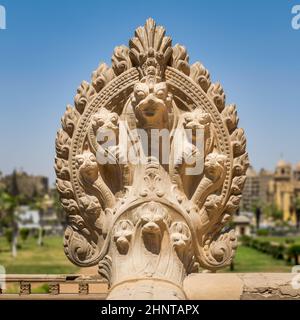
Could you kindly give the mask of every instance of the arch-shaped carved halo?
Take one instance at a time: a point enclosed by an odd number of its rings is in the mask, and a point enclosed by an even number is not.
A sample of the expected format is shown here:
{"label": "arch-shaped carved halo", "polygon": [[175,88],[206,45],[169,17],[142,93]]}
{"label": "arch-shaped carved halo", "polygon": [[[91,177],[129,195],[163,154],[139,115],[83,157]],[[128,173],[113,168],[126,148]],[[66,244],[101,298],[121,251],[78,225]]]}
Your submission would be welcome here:
{"label": "arch-shaped carved halo", "polygon": [[[172,46],[171,38],[166,36],[164,28],[156,25],[153,19],[148,19],[144,27],[137,28],[135,35],[129,42],[129,47],[121,46],[114,49],[111,68],[102,63],[92,74],[91,84],[83,81],[77,90],[74,102],[75,107],[68,106],[62,120],[62,128],[58,131],[56,141],[56,160],[57,188],[60,194],[62,205],[68,217],[68,225],[65,235],[65,253],[72,262],[80,266],[96,265],[106,254],[110,244],[110,233],[116,219],[115,213],[120,211],[122,206],[134,206],[140,202],[156,201],[160,202],[162,198],[180,211],[184,212],[192,235],[195,250],[194,254],[202,267],[214,270],[229,264],[235,251],[236,242],[233,232],[219,235],[221,231],[232,215],[238,208],[248,163],[244,133],[238,126],[238,119],[235,105],[226,106],[224,90],[219,83],[212,83],[208,72],[200,62],[190,65],[186,49],[180,45]],[[169,107],[173,130],[181,124],[188,125],[193,121],[204,128],[204,171],[192,178],[182,174],[176,165],[176,159],[172,159],[167,171],[158,168],[156,173],[167,175],[162,197],[158,194],[144,196],[134,190],[134,169],[126,165],[101,166],[96,160],[94,137],[101,121],[115,127],[120,119],[126,120],[129,127],[134,127],[138,121],[134,119],[134,88],[139,82],[153,87],[158,83],[166,83],[168,94],[164,103]],[[146,176],[145,167],[140,174]],[[155,181],[152,187],[156,188]]]}

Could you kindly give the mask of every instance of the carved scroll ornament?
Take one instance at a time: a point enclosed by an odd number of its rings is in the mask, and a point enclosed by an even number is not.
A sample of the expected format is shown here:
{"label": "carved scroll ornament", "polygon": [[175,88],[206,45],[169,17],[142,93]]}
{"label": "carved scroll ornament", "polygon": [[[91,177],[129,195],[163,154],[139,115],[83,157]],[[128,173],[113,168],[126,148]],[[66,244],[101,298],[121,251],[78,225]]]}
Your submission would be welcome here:
{"label": "carved scroll ornament", "polygon": [[[148,298],[185,299],[182,289],[182,281],[187,274],[200,268],[215,271],[231,263],[237,245],[234,231],[224,232],[224,228],[238,207],[248,165],[244,130],[237,128],[238,120],[235,104],[226,106],[224,90],[219,83],[212,83],[208,72],[200,62],[190,65],[186,49],[180,45],[172,46],[171,38],[166,36],[164,28],[156,25],[152,19],[148,19],[144,27],[137,28],[134,36],[129,42],[129,47],[121,46],[114,49],[111,68],[102,63],[92,74],[91,83],[83,82],[77,90],[74,102],[75,107],[68,106],[62,120],[62,128],[58,131],[56,141],[56,160],[57,188],[60,194],[62,205],[68,217],[68,226],[65,232],[64,245],[66,256],[77,266],[99,266],[99,273],[109,280],[111,288],[109,299],[132,298]],[[151,130],[166,130],[169,143],[167,148],[159,143],[156,151],[167,151],[168,161],[153,155],[153,148],[146,145],[139,135],[140,128],[145,131],[148,143]],[[189,156],[199,160],[196,164],[199,170],[193,173],[194,166],[189,163]],[[195,130],[201,130],[200,147],[195,142]],[[107,137],[104,144],[99,137]],[[185,134],[190,129],[191,135]]]}

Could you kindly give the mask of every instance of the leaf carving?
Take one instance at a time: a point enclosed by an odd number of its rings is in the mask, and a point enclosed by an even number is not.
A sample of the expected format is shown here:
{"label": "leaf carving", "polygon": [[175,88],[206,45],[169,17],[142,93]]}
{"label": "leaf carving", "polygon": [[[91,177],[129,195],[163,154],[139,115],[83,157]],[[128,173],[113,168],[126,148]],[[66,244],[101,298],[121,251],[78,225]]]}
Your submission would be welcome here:
{"label": "leaf carving", "polygon": [[62,198],[61,201],[62,206],[67,214],[68,215],[75,215],[79,214],[79,209],[76,201],[73,199]]}
{"label": "leaf carving", "polygon": [[222,115],[227,127],[230,134],[236,129],[239,121],[239,119],[237,115],[236,106],[233,104],[228,106],[223,110]]}
{"label": "leaf carving", "polygon": [[219,112],[223,112],[222,111],[225,107],[225,94],[223,89],[220,83],[213,83],[209,88],[207,92],[208,96],[212,99],[217,108],[218,108]]}
{"label": "leaf carving", "polygon": [[64,130],[60,129],[57,134],[56,141],[56,152],[58,156],[59,157],[67,160],[69,155],[69,151],[71,143],[71,141],[68,135]]}
{"label": "leaf carving", "polygon": [[70,178],[70,171],[68,165],[68,161],[65,160],[60,158],[56,158],[55,161],[55,170],[58,178],[65,180],[69,180]]}
{"label": "leaf carving", "polygon": [[69,181],[57,179],[56,186],[58,190],[62,197],[68,198],[72,198],[74,196],[73,191],[73,189],[71,183]]}
{"label": "leaf carving", "polygon": [[76,124],[78,120],[78,114],[76,110],[72,106],[68,105],[65,113],[61,120],[63,130],[68,133],[69,137],[72,137]]}
{"label": "leaf carving", "polygon": [[209,72],[205,68],[200,62],[197,62],[193,64],[190,69],[190,76],[206,93],[211,84]]}
{"label": "leaf carving", "polygon": [[241,128],[239,128],[235,130],[231,136],[231,142],[234,155],[234,157],[237,157],[241,155],[245,152],[246,148],[246,139],[244,134],[244,130]]}
{"label": "leaf carving", "polygon": [[227,233],[221,234],[218,238],[214,240],[208,239],[207,243],[201,251],[200,265],[204,268],[211,270],[216,270],[220,268],[220,266],[224,267],[230,264],[235,253],[237,246],[237,239],[234,230],[232,230]]}
{"label": "leaf carving", "polygon": [[190,71],[190,67],[188,61],[189,61],[189,57],[188,55],[185,47],[178,44],[176,44],[173,48],[172,63],[171,65],[175,68],[187,75],[189,75]]}
{"label": "leaf carving", "polygon": [[104,63],[103,63],[99,65],[99,66],[92,74],[92,85],[93,87],[96,91],[97,92],[101,91],[107,83],[112,80],[114,76],[112,70]]}
{"label": "leaf carving", "polygon": [[115,48],[114,53],[112,57],[112,68],[114,72],[117,76],[124,72],[132,67],[132,64],[129,55],[129,48],[123,45]]}
{"label": "leaf carving", "polygon": [[238,210],[240,201],[241,199],[241,195],[232,195],[229,199],[226,205],[225,211],[231,214],[235,213]]}
{"label": "leaf carving", "polygon": [[235,195],[238,195],[242,193],[242,190],[244,186],[246,178],[246,176],[237,176],[239,177],[235,177],[233,180],[231,188],[231,193]]}
{"label": "leaf carving", "polygon": [[77,93],[74,99],[75,106],[79,113],[82,114],[88,102],[89,102],[96,92],[94,88],[88,82],[84,81],[83,81],[80,86],[77,90]]}
{"label": "leaf carving", "polygon": [[234,176],[245,175],[246,171],[247,170],[249,166],[249,162],[248,155],[249,154],[245,153],[240,156],[235,158],[233,162],[233,174]]}

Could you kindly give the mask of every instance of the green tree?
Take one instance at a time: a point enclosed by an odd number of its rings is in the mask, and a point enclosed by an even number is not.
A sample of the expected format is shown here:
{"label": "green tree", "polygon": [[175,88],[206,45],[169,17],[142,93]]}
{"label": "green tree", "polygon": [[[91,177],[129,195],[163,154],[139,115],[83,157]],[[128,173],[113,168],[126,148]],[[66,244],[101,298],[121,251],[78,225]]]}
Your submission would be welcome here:
{"label": "green tree", "polygon": [[276,205],[277,204],[271,203],[265,207],[264,212],[268,218],[269,217],[271,218],[275,221],[284,219],[283,218],[283,211],[279,209]]}
{"label": "green tree", "polygon": [[299,265],[300,248],[300,245],[294,244],[296,245],[291,245],[288,249],[288,254],[295,259],[294,260],[295,265]]}
{"label": "green tree", "polygon": [[10,227],[12,231],[12,240],[11,242],[12,256],[15,257],[17,256],[17,248],[18,226],[18,217],[19,201],[18,196],[15,196],[3,191],[1,192],[0,193],[0,215],[3,225],[7,227]]}
{"label": "green tree", "polygon": [[20,236],[22,240],[22,241],[26,241],[29,235],[30,231],[28,228],[21,228],[19,231]]}
{"label": "green tree", "polygon": [[53,204],[53,209],[57,216],[59,222],[64,226],[66,226],[66,215],[63,208],[62,207],[58,192],[57,192],[56,188],[53,192],[52,196]]}

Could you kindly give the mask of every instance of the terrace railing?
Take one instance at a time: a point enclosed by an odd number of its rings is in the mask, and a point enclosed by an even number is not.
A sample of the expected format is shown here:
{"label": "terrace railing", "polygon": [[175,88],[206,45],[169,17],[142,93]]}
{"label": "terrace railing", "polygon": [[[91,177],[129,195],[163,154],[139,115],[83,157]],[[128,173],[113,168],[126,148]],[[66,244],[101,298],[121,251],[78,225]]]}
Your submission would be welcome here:
{"label": "terrace railing", "polygon": [[[206,273],[190,274],[184,281],[183,287],[188,299],[195,300],[204,300],[208,299],[213,300],[250,300],[254,299],[263,300],[281,300],[283,299],[300,300],[300,268],[289,273]],[[74,275],[19,275],[6,275],[6,289],[0,293],[0,300],[6,299],[31,300],[35,299],[44,300],[102,300],[106,299],[108,291],[108,286],[106,281],[98,276]],[[47,284],[47,292],[41,293],[35,293],[37,288],[43,284]],[[18,292],[12,293],[12,288]]]}
{"label": "terrace railing", "polygon": [[[40,275],[34,274],[30,275],[26,274],[7,274],[3,282],[5,285],[5,289],[0,288],[0,300],[7,299],[20,299],[24,300],[41,299],[56,299],[60,300],[67,299],[93,299],[102,300],[106,298],[107,294],[107,281],[95,276],[71,275]],[[39,293],[34,293],[35,289],[42,286],[46,292],[39,292],[42,290],[38,290]]]}

